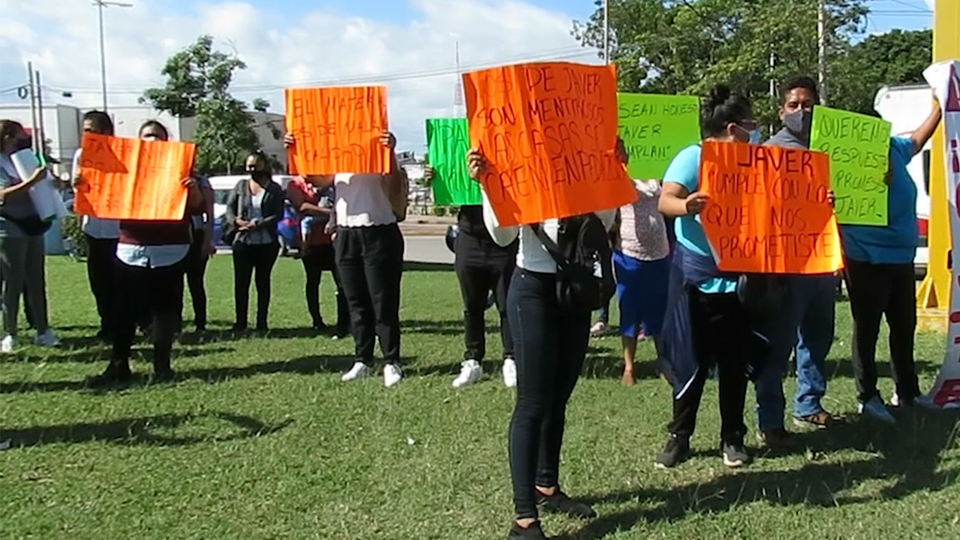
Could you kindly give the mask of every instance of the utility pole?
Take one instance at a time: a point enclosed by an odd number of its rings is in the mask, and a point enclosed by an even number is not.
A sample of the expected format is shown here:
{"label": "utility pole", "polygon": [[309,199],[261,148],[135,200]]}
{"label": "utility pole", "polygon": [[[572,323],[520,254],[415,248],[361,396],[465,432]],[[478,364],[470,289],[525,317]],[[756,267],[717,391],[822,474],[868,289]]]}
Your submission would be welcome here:
{"label": "utility pole", "polygon": [[46,147],[45,140],[44,117],[42,90],[40,74],[39,70],[35,71],[36,89],[36,97],[38,117],[38,122],[37,145],[36,154],[40,157],[41,164],[46,165]]}
{"label": "utility pole", "polygon": [[32,66],[32,62],[28,62],[27,67],[29,83],[29,96],[32,122],[31,131],[32,146],[35,152],[38,150],[38,122],[36,94],[37,90],[35,84],[34,75],[34,71]]}
{"label": "utility pole", "polygon": [[101,86],[103,107],[103,111],[107,112],[107,101],[106,70],[104,26],[103,11],[105,7],[132,7],[132,4],[105,0],[92,0],[92,4],[98,8],[99,30],[100,61],[101,71]]}
{"label": "utility pole", "polygon": [[465,115],[463,108],[464,104],[463,91],[463,83],[462,79],[460,59],[459,41],[458,39],[455,43],[456,81],[454,91],[454,117],[459,118]]}
{"label": "utility pole", "polygon": [[603,0],[603,53],[605,64],[610,64],[609,43],[609,0]]}
{"label": "utility pole", "polygon": [[827,43],[828,37],[826,0],[818,0],[818,82],[821,105],[827,105],[828,101],[827,68]]}

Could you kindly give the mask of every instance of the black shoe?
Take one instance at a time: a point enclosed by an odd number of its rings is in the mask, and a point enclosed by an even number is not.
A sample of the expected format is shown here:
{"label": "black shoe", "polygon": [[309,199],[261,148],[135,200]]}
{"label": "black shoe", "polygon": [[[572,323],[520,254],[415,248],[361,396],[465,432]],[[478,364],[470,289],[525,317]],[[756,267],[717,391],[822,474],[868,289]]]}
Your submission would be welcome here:
{"label": "black shoe", "polygon": [[170,367],[165,369],[160,369],[156,370],[151,378],[151,384],[159,384],[172,382],[176,379],[176,374]]}
{"label": "black shoe", "polygon": [[86,385],[93,388],[109,386],[128,383],[134,378],[128,362],[111,362],[102,374],[87,379]]}
{"label": "black shoe", "polygon": [[731,468],[738,468],[750,463],[750,457],[745,448],[742,442],[735,442],[731,443],[722,443],[722,452],[724,465]]}
{"label": "black shoe", "polygon": [[515,523],[506,540],[548,540],[548,537],[543,533],[539,520],[526,528],[521,527]]}
{"label": "black shoe", "polygon": [[658,456],[656,462],[657,467],[666,469],[675,467],[689,458],[690,447],[688,438],[671,434],[664,449]]}
{"label": "black shoe", "polygon": [[268,333],[269,329],[267,325],[257,325],[255,330],[257,334],[264,335]]}
{"label": "black shoe", "polygon": [[231,331],[237,333],[242,333],[247,331],[248,330],[248,326],[246,324],[236,323],[231,327]]}
{"label": "black shoe", "polygon": [[335,340],[346,338],[350,333],[348,329],[341,327],[337,327],[332,334],[332,338]]}
{"label": "black shoe", "polygon": [[784,429],[761,431],[759,434],[759,439],[763,446],[770,450],[777,451],[790,450],[794,445],[795,439],[791,433]]}
{"label": "black shoe", "polygon": [[102,327],[97,333],[95,337],[104,343],[112,343],[112,337],[110,331]]}
{"label": "black shoe", "polygon": [[549,496],[545,495],[538,490],[536,492],[537,504],[543,509],[557,513],[562,513],[578,519],[590,519],[596,517],[596,513],[593,508],[585,503],[574,500],[570,498],[562,491],[557,489],[555,493]]}

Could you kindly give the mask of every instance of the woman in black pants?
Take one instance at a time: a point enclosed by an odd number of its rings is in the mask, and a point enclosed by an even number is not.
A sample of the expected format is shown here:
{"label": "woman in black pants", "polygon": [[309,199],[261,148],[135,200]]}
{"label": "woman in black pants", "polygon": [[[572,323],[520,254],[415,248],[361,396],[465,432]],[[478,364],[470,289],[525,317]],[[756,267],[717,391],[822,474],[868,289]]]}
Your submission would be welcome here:
{"label": "woman in black pants", "polygon": [[[591,316],[591,310],[561,302],[558,298],[556,261],[546,249],[531,226],[501,227],[484,192],[483,216],[485,225],[494,242],[501,246],[508,246],[519,239],[518,253],[507,299],[509,325],[512,331],[517,372],[517,397],[509,432],[509,455],[516,514],[516,520],[508,538],[512,540],[546,538],[540,526],[538,507],[583,519],[594,517],[596,512],[588,505],[571,499],[559,488],[559,464],[565,424],[566,406],[578,380],[588,347]],[[472,150],[468,156],[470,174],[476,180],[487,166],[480,151]],[[559,224],[555,219],[541,223],[542,231],[556,243]],[[614,222],[616,208],[596,213],[608,231]]]}
{"label": "woman in black pants", "polygon": [[[408,185],[406,174],[397,161],[395,152],[396,140],[393,134],[385,131],[378,142],[390,150],[390,174],[357,174],[344,172],[333,175],[308,176],[307,181],[319,188],[334,186],[336,201],[334,209],[336,230],[334,241],[336,263],[349,308],[351,322],[350,326],[355,342],[356,362],[341,378],[345,383],[370,376],[374,353],[375,337],[379,339],[384,358],[383,378],[385,387],[393,387],[401,381],[399,312],[403,263],[404,243],[398,224],[405,217]],[[288,134],[284,141],[288,147],[296,144],[293,136]]]}
{"label": "woman in black pants", "polygon": [[268,159],[262,152],[255,152],[246,159],[245,165],[250,178],[239,181],[228,199],[226,211],[227,230],[224,234],[233,247],[233,261],[235,285],[235,331],[245,331],[248,326],[248,309],[251,278],[255,275],[257,298],[256,329],[261,332],[268,331],[268,313],[270,301],[271,274],[279,253],[277,225],[283,213],[284,193],[280,186],[273,181]]}
{"label": "woman in black pants", "polygon": [[[195,178],[186,178],[182,183],[188,189],[187,208],[183,219],[175,221],[122,220],[119,224],[120,234],[116,250],[115,285],[115,328],[111,360],[105,372],[89,381],[93,387],[128,381],[132,376],[129,361],[138,321],[146,313],[153,321],[154,381],[170,381],[174,375],[171,366],[171,355],[173,342],[180,325],[185,260],[191,244],[191,225],[190,216],[203,211],[203,196]],[[156,121],[148,121],[140,129],[140,138],[147,140],[168,140],[167,129]]]}

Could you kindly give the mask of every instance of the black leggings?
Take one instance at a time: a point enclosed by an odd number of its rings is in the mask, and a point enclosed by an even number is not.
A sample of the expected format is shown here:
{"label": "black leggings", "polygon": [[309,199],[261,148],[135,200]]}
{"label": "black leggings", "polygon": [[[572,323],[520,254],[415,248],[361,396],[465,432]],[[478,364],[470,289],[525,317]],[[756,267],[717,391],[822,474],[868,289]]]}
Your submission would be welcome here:
{"label": "black leggings", "polygon": [[464,307],[464,318],[465,360],[483,361],[486,353],[485,317],[490,291],[494,292],[496,304],[500,315],[501,335],[504,358],[512,358],[514,354],[513,339],[507,319],[507,293],[514,269],[517,248],[516,243],[505,248],[499,246],[488,236],[479,236],[461,231],[456,240],[455,247],[455,270],[460,286]]}
{"label": "black leggings", "polygon": [[268,315],[271,296],[271,276],[273,267],[278,257],[279,247],[278,243],[262,244],[239,244],[233,246],[233,260],[235,287],[235,327],[242,329],[248,326],[248,316],[249,292],[251,280],[255,272],[255,283],[257,294],[257,305],[256,324],[258,329],[266,329],[268,325]]}
{"label": "black leggings", "polygon": [[559,487],[559,463],[565,424],[566,406],[579,377],[589,342],[590,311],[562,305],[557,300],[556,275],[536,273],[517,268],[513,275],[508,294],[508,319],[513,334],[518,374],[517,396],[509,433],[509,455],[517,519],[537,518],[536,486],[547,488]]}
{"label": "black leggings", "polygon": [[301,258],[306,278],[305,283],[305,294],[308,310],[315,328],[321,327],[323,323],[320,307],[320,288],[323,270],[331,271],[336,287],[337,316],[335,327],[338,333],[349,331],[349,310],[344,292],[340,284],[340,280],[335,261],[335,255],[333,245],[327,245],[311,246]]}
{"label": "black leggings", "polygon": [[115,266],[115,311],[112,359],[113,363],[128,363],[138,320],[146,316],[153,321],[154,366],[169,369],[172,346],[175,336],[180,324],[180,314],[183,280],[183,261],[171,266],[152,268],[148,267],[130,266],[116,259]]}
{"label": "black leggings", "polygon": [[193,241],[185,262],[186,279],[191,297],[194,314],[194,324],[198,330],[205,330],[207,322],[207,298],[204,281],[208,258],[204,251],[208,241],[204,230],[193,230]]}
{"label": "black leggings", "polygon": [[878,340],[881,318],[885,315],[889,331],[889,343],[893,377],[898,397],[904,402],[910,402],[920,395],[913,350],[916,325],[915,272],[913,264],[876,264],[846,260],[846,277],[851,310],[854,321],[852,361],[858,396],[862,403],[879,396],[877,386],[876,346]]}

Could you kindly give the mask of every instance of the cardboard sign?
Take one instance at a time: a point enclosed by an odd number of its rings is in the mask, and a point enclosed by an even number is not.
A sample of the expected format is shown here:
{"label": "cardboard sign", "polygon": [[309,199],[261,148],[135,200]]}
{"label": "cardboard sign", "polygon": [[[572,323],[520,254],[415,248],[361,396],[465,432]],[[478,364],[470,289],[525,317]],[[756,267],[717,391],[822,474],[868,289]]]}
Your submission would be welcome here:
{"label": "cardboard sign", "polygon": [[386,174],[390,172],[390,151],[379,142],[382,133],[388,130],[386,87],[340,87],[312,89],[289,89],[285,91],[287,132],[294,136],[296,142],[288,152],[292,174],[317,175],[344,173],[373,173]]}
{"label": "cardboard sign", "polygon": [[836,197],[835,210],[838,222],[842,224],[886,226],[888,222],[888,187],[885,180],[888,171],[891,127],[890,122],[864,115],[819,106],[814,108],[810,149],[830,155],[831,185]]}
{"label": "cardboard sign", "polygon": [[428,159],[435,172],[432,184],[435,205],[478,205],[483,203],[479,184],[469,177],[466,157],[470,147],[468,121],[464,118],[457,119],[427,119],[426,124]]}
{"label": "cardboard sign", "polygon": [[779,274],[818,274],[835,272],[843,267],[841,246],[836,220],[828,198],[829,156],[813,151],[734,143],[704,142],[701,162],[701,190],[711,198],[699,217],[718,262],[718,267],[724,272]]}
{"label": "cardboard sign", "polygon": [[[960,408],[960,210],[957,205],[960,192],[960,61],[937,62],[925,70],[924,77],[934,90],[943,114],[943,164],[945,172],[950,221],[952,257],[950,288],[950,308],[945,353],[942,367],[929,395],[939,407],[955,409]],[[940,152],[936,148],[934,155]]]}
{"label": "cardboard sign", "polygon": [[637,179],[661,179],[674,157],[683,149],[701,140],[699,98],[692,96],[677,96],[619,93],[618,99],[619,134],[630,157],[628,170],[631,177]]}
{"label": "cardboard sign", "polygon": [[482,151],[489,165],[480,180],[502,226],[528,224],[615,208],[634,202],[637,196],[625,168],[616,156],[617,116],[615,67],[555,62],[509,66],[465,74],[464,81],[471,144]]}
{"label": "cardboard sign", "polygon": [[147,220],[180,220],[184,218],[188,194],[181,182],[191,175],[197,146],[193,143],[166,141],[150,141],[84,133],[80,163],[81,182],[77,185],[74,207],[76,213],[106,219]]}

